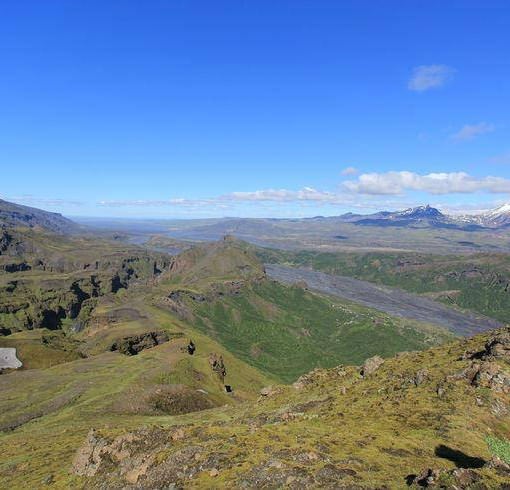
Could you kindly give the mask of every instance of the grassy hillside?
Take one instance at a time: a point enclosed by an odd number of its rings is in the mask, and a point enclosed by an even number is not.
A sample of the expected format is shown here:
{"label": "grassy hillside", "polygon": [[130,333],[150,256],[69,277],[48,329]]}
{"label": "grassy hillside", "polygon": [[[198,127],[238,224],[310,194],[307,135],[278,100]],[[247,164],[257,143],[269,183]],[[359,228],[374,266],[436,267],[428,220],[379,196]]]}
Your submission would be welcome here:
{"label": "grassy hillside", "polygon": [[[142,488],[161,488],[170,483],[186,488],[405,488],[429,477],[438,488],[505,489],[510,477],[509,457],[510,411],[510,330],[506,329],[421,352],[400,355],[361,375],[359,367],[341,366],[331,370],[315,370],[291,386],[271,386],[257,401],[168,419],[155,418],[154,424],[139,428],[147,419],[131,417],[128,428],[122,416],[102,426],[95,419],[94,426],[100,429],[86,438],[82,435],[96,409],[83,401],[81,415],[87,414],[90,419],[77,418],[72,431],[67,430],[70,417],[30,425],[32,439],[27,443],[26,432],[17,431],[1,436],[3,460],[1,468],[2,483],[10,489],[38,485],[42,479],[54,481],[57,488],[125,488],[130,485]],[[44,426],[46,430],[44,445],[39,440]]]}
{"label": "grassy hillside", "polygon": [[[0,291],[5,292],[0,300],[0,321],[5,336],[0,338],[0,347],[16,346],[26,367],[45,367],[81,356],[93,356],[109,350],[120,338],[140,336],[157,328],[144,313],[146,304],[153,304],[220,343],[239,358],[281,381],[290,382],[314,367],[330,367],[340,363],[358,363],[372,355],[389,356],[404,350],[417,350],[436,345],[451,337],[445,330],[413,321],[394,318],[359,305],[310,293],[299,285],[291,287],[266,279],[263,265],[246,243],[227,236],[218,242],[196,245],[173,258],[160,254],[148,253],[136,247],[123,248],[121,244],[105,242],[102,249],[87,247],[81,254],[80,239],[62,239],[42,233],[41,238],[47,261],[51,255],[47,249],[60,250],[67,264],[61,272],[43,268],[0,274]],[[9,335],[5,334],[28,329],[51,329],[59,334]]]}
{"label": "grassy hillside", "polygon": [[244,280],[261,278],[264,274],[263,265],[253,253],[249,245],[230,236],[225,236],[221,241],[196,245],[180,254],[172,260],[168,271],[163,277],[163,281],[167,283],[180,283],[202,287],[213,282],[232,280]]}
{"label": "grassy hillside", "polygon": [[394,318],[364,307],[310,293],[299,287],[290,287],[267,279],[247,285],[232,294],[225,294],[213,298],[209,301],[194,301],[188,298],[187,305],[195,314],[194,326],[219,341],[240,358],[264,371],[275,375],[283,381],[289,382],[315,367],[331,367],[341,363],[360,363],[366,358],[376,354],[389,357],[399,351],[422,349],[439,343],[451,337],[446,331],[414,322]]}
{"label": "grassy hillside", "polygon": [[263,261],[284,263],[301,266],[308,266],[318,270],[334,274],[345,275],[378,283],[401,288],[415,293],[429,293],[435,299],[464,308],[470,309],[505,322],[510,318],[510,255],[480,254],[465,256],[447,256],[420,254],[386,253],[320,253],[308,251],[290,252],[265,249],[258,249],[259,256]]}
{"label": "grassy hillside", "polygon": [[[185,421],[192,411],[237,404],[253,398],[264,384],[270,383],[272,379],[239,360],[220,345],[161,310],[146,306],[140,313],[142,320],[121,320],[110,326],[110,339],[95,338],[96,355],[40,369],[26,369],[0,376],[0,454],[0,488],[41,488],[46,477],[51,474],[57,482],[56,488],[69,488],[69,464],[75,450],[90,428],[124,430],[144,425],[172,426]],[[110,340],[132,334],[134,330],[143,331],[155,327],[169,333],[170,341],[132,356],[106,351]],[[223,357],[227,370],[226,378],[223,382],[211,368],[208,357],[213,353]],[[190,337],[197,344],[197,350],[192,357],[184,349]],[[204,417],[221,420],[223,408],[216,413],[204,412]],[[224,383],[232,385],[234,391],[231,395],[225,392]],[[88,346],[87,341],[94,337],[83,333],[80,338]],[[25,361],[24,356],[31,353],[20,348],[20,357]],[[98,345],[102,345],[103,352],[99,353]],[[52,360],[46,355],[46,363]]]}

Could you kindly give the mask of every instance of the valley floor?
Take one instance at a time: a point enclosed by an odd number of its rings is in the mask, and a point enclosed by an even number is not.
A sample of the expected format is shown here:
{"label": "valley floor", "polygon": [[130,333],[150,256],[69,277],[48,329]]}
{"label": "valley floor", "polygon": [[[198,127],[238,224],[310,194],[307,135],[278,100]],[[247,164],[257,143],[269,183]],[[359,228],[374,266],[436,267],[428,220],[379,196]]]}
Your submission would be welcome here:
{"label": "valley floor", "polygon": [[355,302],[374,309],[396,316],[439,325],[459,335],[471,335],[503,325],[496,320],[470,312],[458,310],[416,294],[409,293],[400,289],[380,285],[344,276],[332,275],[306,268],[289,267],[275,264],[267,264],[266,269],[268,276],[274,279],[285,283],[292,284],[303,282],[311,289]]}

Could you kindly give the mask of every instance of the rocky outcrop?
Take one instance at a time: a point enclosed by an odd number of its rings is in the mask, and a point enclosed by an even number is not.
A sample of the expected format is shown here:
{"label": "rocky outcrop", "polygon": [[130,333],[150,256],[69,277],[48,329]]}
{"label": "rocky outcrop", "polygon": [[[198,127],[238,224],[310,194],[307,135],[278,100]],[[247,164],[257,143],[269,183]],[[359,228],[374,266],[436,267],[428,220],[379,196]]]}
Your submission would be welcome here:
{"label": "rocky outcrop", "polygon": [[466,379],[473,387],[483,387],[488,388],[496,392],[506,393],[510,393],[510,374],[507,370],[502,368],[500,361],[510,361],[510,329],[503,329],[488,339],[482,350],[478,351],[465,352],[460,360],[471,360],[471,363],[462,371],[451,377],[453,379]]}
{"label": "rocky outcrop", "polygon": [[221,381],[223,383],[227,373],[223,358],[214,353],[211,353],[208,358],[211,369],[214,371]]}
{"label": "rocky outcrop", "polygon": [[489,339],[485,346],[485,351],[483,355],[486,358],[492,358],[510,360],[510,331],[506,331],[508,332],[503,332]]}
{"label": "rocky outcrop", "polygon": [[151,348],[169,341],[169,336],[167,332],[163,331],[153,331],[137,335],[122,338],[115,341],[110,348],[111,351],[118,351],[123,354],[128,355],[136,355],[142,351]]}
{"label": "rocky outcrop", "polygon": [[19,234],[13,230],[4,225],[0,226],[0,255],[16,256],[20,255],[26,251],[26,248]]}
{"label": "rocky outcrop", "polygon": [[462,359],[494,360],[501,359],[510,361],[510,329],[504,329],[489,338],[485,344],[483,349],[478,351],[466,351],[461,358]]}
{"label": "rocky outcrop", "polygon": [[384,363],[384,359],[383,359],[379,356],[376,355],[366,360],[364,363],[360,373],[364,378],[371,375],[372,374],[379,369],[380,366]]}
{"label": "rocky outcrop", "polygon": [[[200,473],[206,471],[212,476],[217,475],[217,467],[231,465],[221,454],[208,451],[204,446],[187,444],[183,446],[180,444],[182,429],[178,428],[172,432],[153,428],[143,429],[110,439],[102,437],[95,430],[91,429],[84,444],[77,452],[72,464],[72,472],[77,475],[90,477],[100,474],[109,474],[119,477],[129,484],[139,484],[143,480],[143,488],[181,488],[184,481],[188,481]],[[166,452],[166,458],[161,457]]]}
{"label": "rocky outcrop", "polygon": [[510,393],[510,376],[495,362],[484,361],[480,362],[472,362],[466,369],[451,378],[455,379],[464,378],[474,387],[483,387],[488,388],[496,392]]}
{"label": "rocky outcrop", "polygon": [[[95,430],[91,429],[84,444],[77,452],[72,464],[72,470],[75,474],[83,476],[94,476],[100,471],[105,471],[115,464],[119,464],[119,473],[130,483],[136,483],[139,477],[145,474],[154,460],[154,455],[145,453],[137,456],[136,453],[144,450],[147,451],[156,438],[161,442],[160,433],[156,431],[140,431],[120,436],[112,440],[101,437]],[[166,433],[163,440],[167,440],[168,436]]]}
{"label": "rocky outcrop", "polygon": [[454,488],[460,490],[465,490],[473,488],[488,488],[484,486],[480,487],[474,487],[482,479],[479,473],[472,469],[460,468],[452,470],[434,469],[429,468],[424,470],[418,475],[409,475],[406,479],[409,486],[414,486],[426,488],[435,488],[439,489],[446,488]]}
{"label": "rocky outcrop", "polygon": [[[68,263],[64,261],[60,263],[53,262],[48,274],[42,279],[20,273],[15,275],[16,279],[0,285],[0,312],[9,315],[3,319],[6,327],[14,331],[39,328],[60,329],[64,319],[74,320],[73,329],[77,331],[85,327],[98,298],[105,295],[114,294],[125,289],[152,281],[167,264],[163,256],[159,258],[143,254],[139,256],[132,255],[117,257],[107,257],[83,268],[82,264]],[[7,263],[0,264],[0,269],[11,272],[21,272],[32,267],[28,262],[22,262],[17,264]],[[52,272],[66,272],[66,276],[56,275]],[[67,274],[70,267],[74,272]]]}

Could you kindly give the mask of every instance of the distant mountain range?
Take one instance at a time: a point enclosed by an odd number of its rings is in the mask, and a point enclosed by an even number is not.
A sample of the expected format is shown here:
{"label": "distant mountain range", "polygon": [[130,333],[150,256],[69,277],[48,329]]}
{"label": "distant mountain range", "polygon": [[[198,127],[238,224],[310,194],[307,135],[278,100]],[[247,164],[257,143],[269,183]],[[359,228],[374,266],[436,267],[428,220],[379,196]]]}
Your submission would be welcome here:
{"label": "distant mountain range", "polygon": [[[323,223],[330,225],[337,223],[349,223],[362,226],[417,228],[442,228],[468,231],[505,229],[510,227],[510,202],[493,210],[481,214],[453,216],[445,214],[430,205],[420,206],[399,211],[382,211],[370,214],[347,213],[339,216],[288,219],[240,218],[230,218],[203,220],[185,220],[196,224],[183,230],[178,226],[169,228],[161,221],[161,230],[173,231],[176,237],[184,233],[187,238],[208,239],[215,240],[224,235],[231,233],[241,236],[255,233],[260,236],[270,236],[280,230],[281,226],[316,227]],[[38,228],[61,234],[75,233],[84,230],[83,226],[59,214],[9,202],[0,199],[0,226],[10,226]],[[112,229],[116,229],[117,223],[111,223]]]}
{"label": "distant mountain range", "polygon": [[367,215],[348,213],[337,217],[340,221],[369,226],[426,227],[463,229],[467,231],[486,228],[502,228],[510,226],[510,204],[506,204],[498,208],[482,214],[474,215],[453,216],[444,214],[436,208],[426,205],[395,212],[383,211]]}

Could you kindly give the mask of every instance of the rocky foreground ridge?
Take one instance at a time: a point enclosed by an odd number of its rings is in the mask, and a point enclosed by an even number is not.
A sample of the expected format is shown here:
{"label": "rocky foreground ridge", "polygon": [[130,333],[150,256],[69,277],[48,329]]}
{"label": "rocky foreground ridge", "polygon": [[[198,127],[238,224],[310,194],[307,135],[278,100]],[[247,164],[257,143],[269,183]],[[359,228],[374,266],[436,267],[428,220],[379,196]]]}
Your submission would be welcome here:
{"label": "rocky foreground ridge", "polygon": [[406,352],[385,360],[377,357],[367,360],[363,366],[340,366],[330,370],[317,369],[301,377],[291,386],[269,386],[262,390],[257,402],[221,409],[221,418],[206,418],[212,411],[202,412],[186,419],[171,429],[149,426],[120,434],[113,429],[91,430],[75,456],[71,470],[83,488],[123,488],[136,489],[189,488],[323,488],[374,489],[415,487],[473,489],[508,489],[510,480],[510,450],[510,327],[421,352]]}

